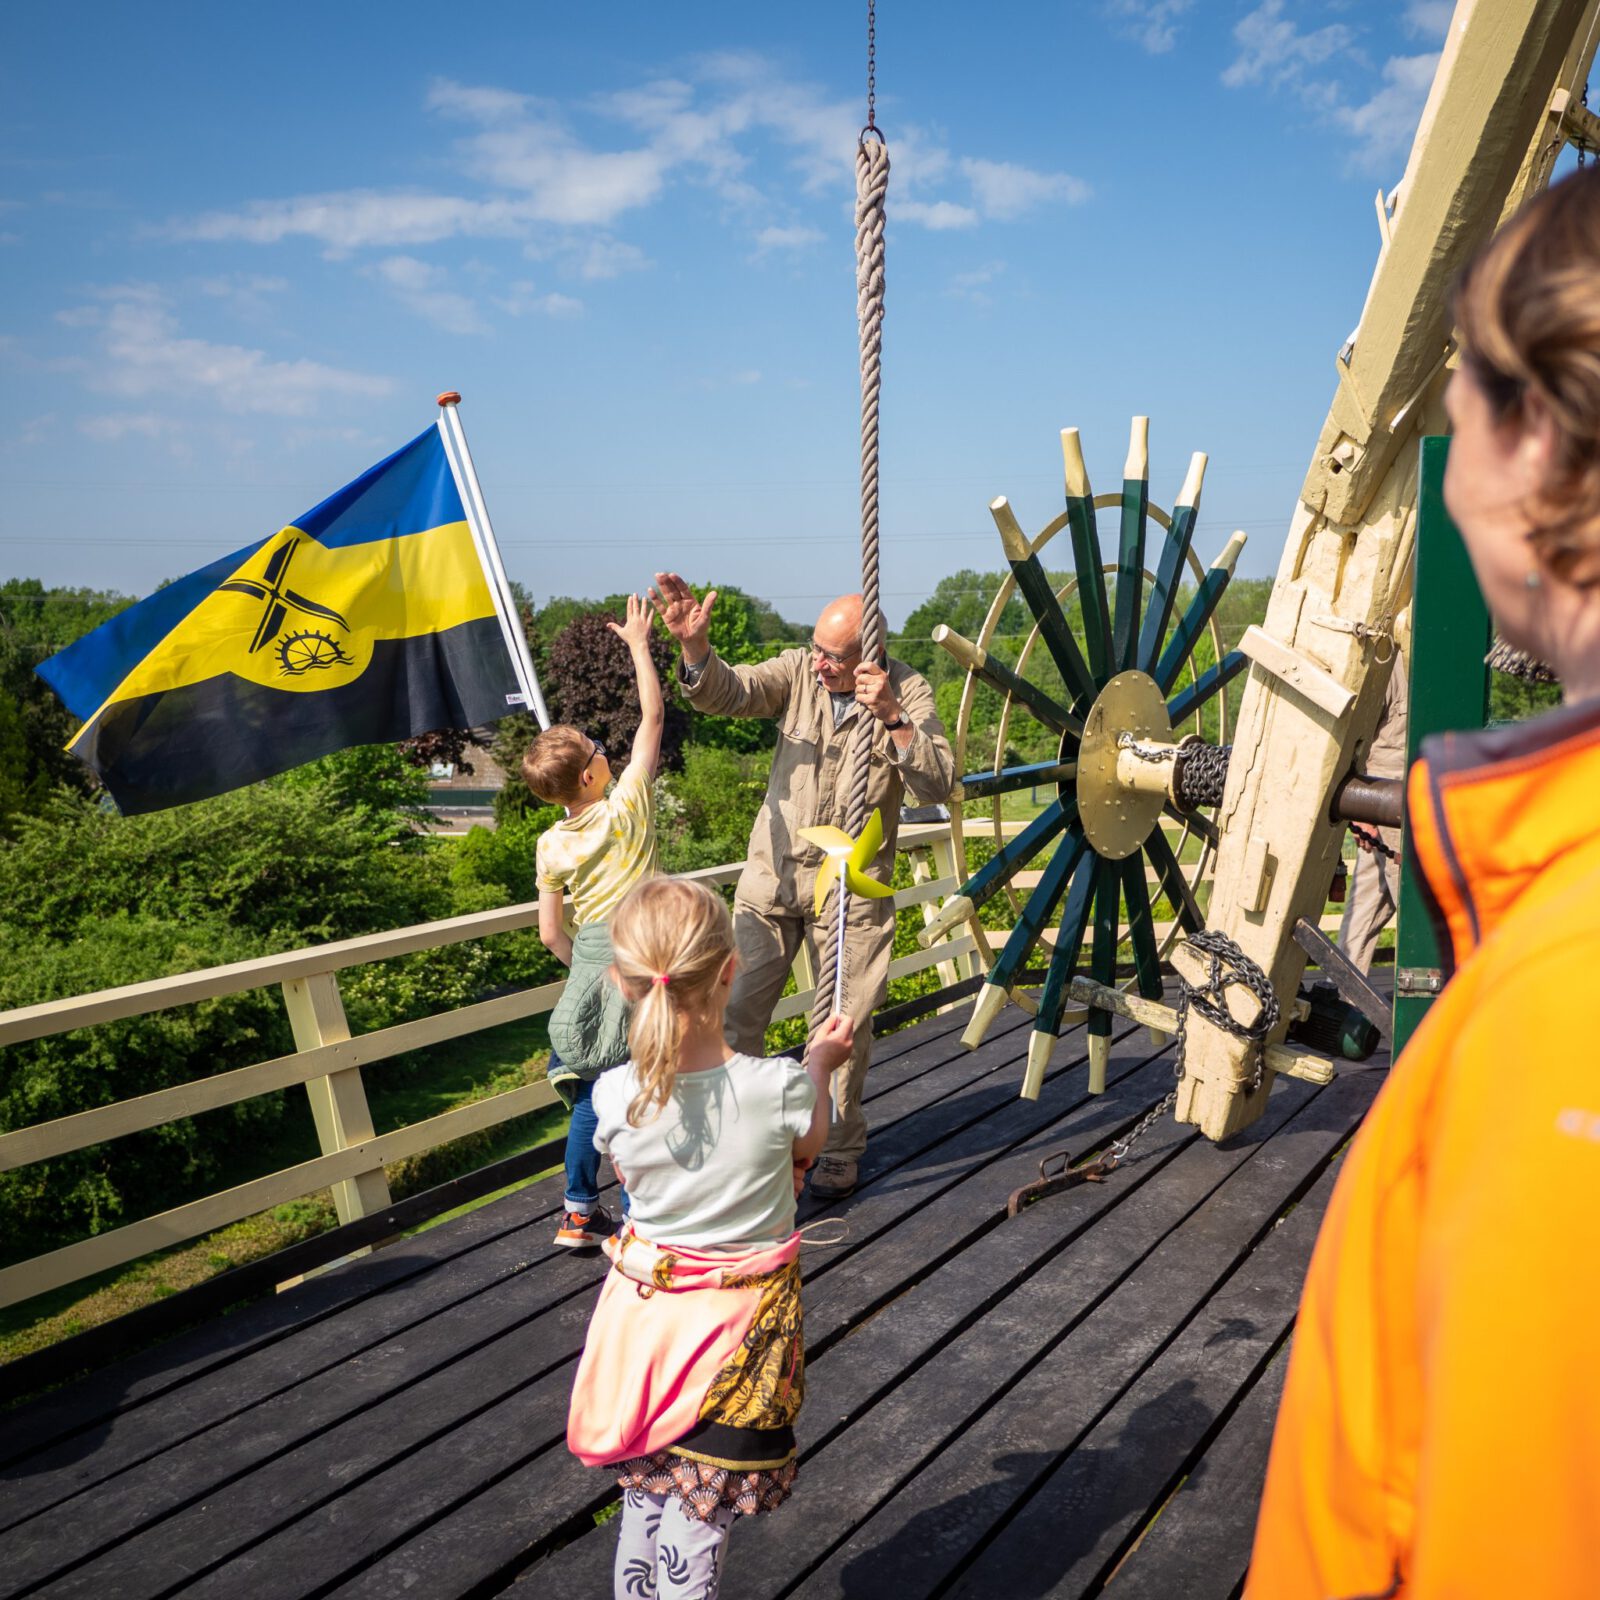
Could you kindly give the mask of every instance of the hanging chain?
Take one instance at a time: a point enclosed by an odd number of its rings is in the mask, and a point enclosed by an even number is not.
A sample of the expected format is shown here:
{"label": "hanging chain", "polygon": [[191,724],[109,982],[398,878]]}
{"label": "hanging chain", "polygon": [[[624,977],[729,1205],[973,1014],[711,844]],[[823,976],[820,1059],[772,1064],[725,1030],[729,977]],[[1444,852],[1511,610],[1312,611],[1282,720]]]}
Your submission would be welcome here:
{"label": "hanging chain", "polygon": [[878,132],[875,121],[875,0],[868,0],[868,48],[867,71],[867,120],[863,132]]}
{"label": "hanging chain", "polygon": [[[1281,1017],[1280,1004],[1264,971],[1231,938],[1219,932],[1203,930],[1188,937],[1187,946],[1208,957],[1211,965],[1204,985],[1192,985],[1181,977],[1174,1045],[1174,1088],[1123,1137],[1110,1146],[1107,1171],[1125,1159],[1130,1149],[1174,1103],[1185,1072],[1186,1029],[1191,1008],[1214,1026],[1254,1045],[1254,1072],[1248,1091],[1253,1094],[1260,1089],[1263,1076],[1263,1043]],[[1244,987],[1257,1001],[1259,1011],[1253,1023],[1240,1023],[1227,1007],[1225,990],[1234,986]]]}

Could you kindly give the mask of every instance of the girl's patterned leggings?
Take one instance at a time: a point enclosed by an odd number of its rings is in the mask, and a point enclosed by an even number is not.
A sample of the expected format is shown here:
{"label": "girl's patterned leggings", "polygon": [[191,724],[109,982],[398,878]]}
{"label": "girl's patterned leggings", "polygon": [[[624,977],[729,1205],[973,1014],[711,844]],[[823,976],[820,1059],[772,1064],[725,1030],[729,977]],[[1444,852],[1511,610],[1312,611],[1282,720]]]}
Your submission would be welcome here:
{"label": "girl's patterned leggings", "polygon": [[726,1537],[737,1513],[730,1507],[719,1507],[709,1521],[703,1521],[675,1494],[649,1494],[636,1488],[624,1492],[614,1576],[614,1600],[717,1600]]}

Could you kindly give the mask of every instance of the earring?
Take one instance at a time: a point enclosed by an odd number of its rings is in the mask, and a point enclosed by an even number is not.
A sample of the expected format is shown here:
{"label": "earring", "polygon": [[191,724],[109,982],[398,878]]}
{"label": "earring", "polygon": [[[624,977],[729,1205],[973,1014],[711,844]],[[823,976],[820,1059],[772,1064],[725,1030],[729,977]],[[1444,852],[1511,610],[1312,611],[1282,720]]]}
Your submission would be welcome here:
{"label": "earring", "polygon": [[1524,581],[1525,587],[1530,590],[1539,590],[1542,586],[1542,577],[1537,569],[1532,569],[1525,574]]}

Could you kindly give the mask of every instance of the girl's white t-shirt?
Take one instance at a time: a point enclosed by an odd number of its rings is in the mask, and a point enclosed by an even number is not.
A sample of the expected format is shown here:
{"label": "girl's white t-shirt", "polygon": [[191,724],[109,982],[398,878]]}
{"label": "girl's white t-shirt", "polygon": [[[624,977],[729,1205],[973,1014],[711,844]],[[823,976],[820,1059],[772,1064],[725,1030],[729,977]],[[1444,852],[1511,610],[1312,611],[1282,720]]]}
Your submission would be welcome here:
{"label": "girl's white t-shirt", "polygon": [[790,1057],[757,1058],[737,1053],[720,1067],[678,1075],[669,1102],[635,1128],[627,1122],[627,1108],[640,1090],[631,1060],[600,1074],[591,1092],[598,1123],[593,1142],[625,1174],[633,1222],[644,1239],[696,1249],[743,1248],[779,1242],[793,1233],[796,1208],[792,1178],[792,1146],[809,1129],[817,1092],[806,1072]]}

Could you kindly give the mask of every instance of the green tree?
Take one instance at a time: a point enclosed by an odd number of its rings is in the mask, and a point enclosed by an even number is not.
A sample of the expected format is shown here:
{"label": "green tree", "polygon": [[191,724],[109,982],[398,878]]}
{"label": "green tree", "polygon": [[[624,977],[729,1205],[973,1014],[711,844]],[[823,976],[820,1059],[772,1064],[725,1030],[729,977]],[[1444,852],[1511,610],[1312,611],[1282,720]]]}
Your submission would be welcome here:
{"label": "green tree", "polygon": [[[10,579],[0,584],[0,699],[8,709],[0,711],[0,740],[7,743],[7,769],[21,790],[11,809],[36,806],[59,784],[87,794],[94,786],[91,773],[64,748],[79,727],[75,719],[35,671],[40,664],[133,603],[129,596],[83,588],[50,588],[35,579]],[[6,829],[4,803],[0,800],[0,830]]]}

